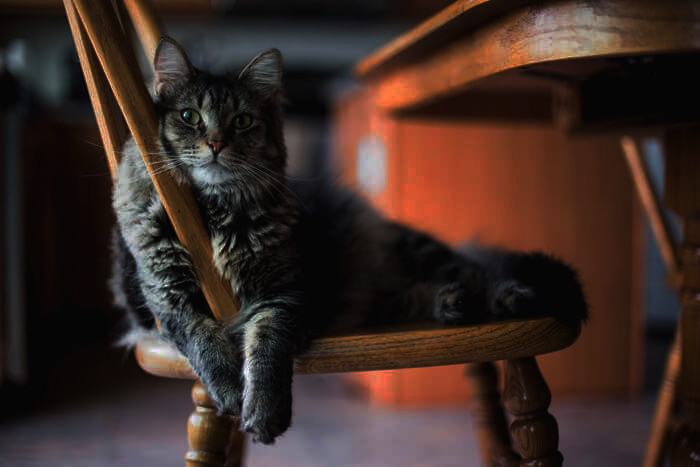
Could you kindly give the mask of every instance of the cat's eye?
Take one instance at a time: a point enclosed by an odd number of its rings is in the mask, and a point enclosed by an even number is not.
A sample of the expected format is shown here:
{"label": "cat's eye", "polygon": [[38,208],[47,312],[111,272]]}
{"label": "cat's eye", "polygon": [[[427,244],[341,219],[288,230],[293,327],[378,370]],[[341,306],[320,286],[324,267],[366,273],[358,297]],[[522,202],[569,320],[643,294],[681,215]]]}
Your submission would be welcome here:
{"label": "cat's eye", "polygon": [[191,125],[197,125],[201,121],[201,117],[199,113],[192,109],[185,109],[181,111],[181,118],[187,123]]}
{"label": "cat's eye", "polygon": [[242,130],[247,128],[251,126],[253,122],[253,119],[251,115],[246,113],[244,113],[235,117],[233,122],[236,129]]}

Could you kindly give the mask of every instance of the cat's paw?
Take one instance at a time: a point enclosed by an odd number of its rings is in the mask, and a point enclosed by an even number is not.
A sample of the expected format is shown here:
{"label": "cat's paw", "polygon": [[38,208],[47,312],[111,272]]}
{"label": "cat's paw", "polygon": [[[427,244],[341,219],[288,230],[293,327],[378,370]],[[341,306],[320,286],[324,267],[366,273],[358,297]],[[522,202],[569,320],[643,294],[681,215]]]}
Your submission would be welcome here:
{"label": "cat's paw", "polygon": [[219,413],[232,416],[241,416],[242,398],[241,384],[237,384],[230,381],[222,381],[220,382],[213,382],[205,383],[209,395],[219,410]]}
{"label": "cat's paw", "polygon": [[266,444],[272,444],[276,438],[288,429],[291,423],[292,407],[291,386],[280,393],[274,392],[268,388],[259,391],[246,389],[241,416],[241,430],[250,433],[254,442]]}
{"label": "cat's paw", "polygon": [[534,311],[535,294],[535,290],[515,280],[503,280],[493,285],[493,289],[491,293],[490,313],[497,318],[508,318],[527,317],[532,315]]}
{"label": "cat's paw", "polygon": [[433,313],[435,320],[440,323],[447,324],[465,324],[471,322],[477,322],[484,314],[485,308],[485,304],[471,293],[470,294],[460,282],[452,282],[442,287],[436,295]]}

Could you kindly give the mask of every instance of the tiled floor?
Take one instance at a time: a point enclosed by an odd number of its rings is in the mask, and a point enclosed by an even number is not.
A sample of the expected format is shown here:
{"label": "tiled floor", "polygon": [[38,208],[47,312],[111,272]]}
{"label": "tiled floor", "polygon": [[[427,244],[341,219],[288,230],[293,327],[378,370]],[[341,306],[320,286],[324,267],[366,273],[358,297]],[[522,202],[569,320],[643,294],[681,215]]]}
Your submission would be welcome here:
{"label": "tiled floor", "polygon": [[[164,466],[183,465],[182,456],[186,448],[185,423],[192,406],[189,397],[191,382],[159,379],[141,373],[130,360],[120,363],[113,353],[105,357],[77,356],[56,371],[51,393],[41,408],[0,422],[0,466],[16,467],[31,466],[73,467],[102,466]],[[332,375],[298,377],[295,384],[295,415],[293,427],[273,446],[249,446],[247,466],[479,466],[468,407],[397,411],[370,407]],[[569,466],[640,466],[653,402],[651,396],[632,400],[555,399],[551,409],[559,421],[561,438],[560,447]]]}

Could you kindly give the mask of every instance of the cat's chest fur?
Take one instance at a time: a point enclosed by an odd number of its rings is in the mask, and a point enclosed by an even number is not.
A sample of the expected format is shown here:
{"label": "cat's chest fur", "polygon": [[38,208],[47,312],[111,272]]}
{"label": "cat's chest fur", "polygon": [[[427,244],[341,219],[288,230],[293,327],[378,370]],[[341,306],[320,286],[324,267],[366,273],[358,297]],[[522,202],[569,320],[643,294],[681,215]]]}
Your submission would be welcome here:
{"label": "cat's chest fur", "polygon": [[285,205],[272,205],[268,200],[247,198],[235,193],[229,193],[212,195],[199,193],[197,197],[210,235],[215,264],[218,270],[223,276],[234,284],[234,290],[242,277],[250,276],[257,269],[262,267],[275,255],[283,254],[291,247],[290,240],[295,217],[291,208]]}

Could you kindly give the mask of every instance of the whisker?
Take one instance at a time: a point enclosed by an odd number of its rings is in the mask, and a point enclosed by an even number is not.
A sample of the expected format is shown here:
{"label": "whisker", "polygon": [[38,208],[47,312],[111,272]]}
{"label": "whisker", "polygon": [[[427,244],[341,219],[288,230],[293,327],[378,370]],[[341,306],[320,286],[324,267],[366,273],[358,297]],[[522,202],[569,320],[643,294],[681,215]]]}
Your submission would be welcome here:
{"label": "whisker", "polygon": [[236,166],[260,182],[265,188],[273,199],[279,201],[274,195],[270,189],[274,189],[277,194],[282,196],[282,199],[287,201],[296,200],[303,209],[308,212],[308,208],[303,201],[285,182],[285,178],[265,167],[251,163],[244,164],[239,162]]}
{"label": "whisker", "polygon": [[261,171],[264,173],[270,174],[270,179],[275,185],[278,190],[283,189],[287,193],[293,196],[301,205],[304,209],[308,211],[307,207],[304,204],[300,197],[290,188],[286,182],[286,177],[278,175],[266,167],[262,166],[258,164],[252,163],[251,165],[256,169]]}

